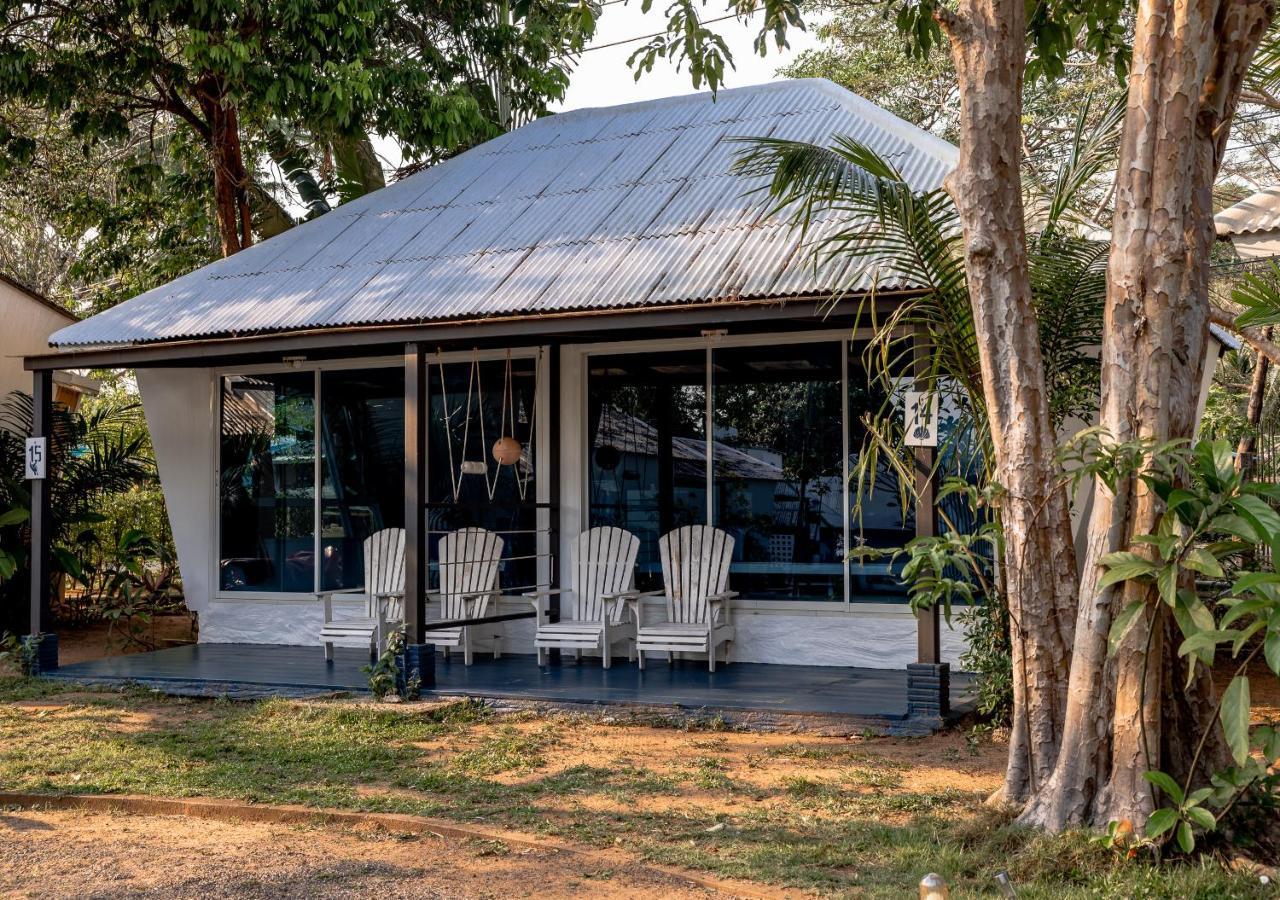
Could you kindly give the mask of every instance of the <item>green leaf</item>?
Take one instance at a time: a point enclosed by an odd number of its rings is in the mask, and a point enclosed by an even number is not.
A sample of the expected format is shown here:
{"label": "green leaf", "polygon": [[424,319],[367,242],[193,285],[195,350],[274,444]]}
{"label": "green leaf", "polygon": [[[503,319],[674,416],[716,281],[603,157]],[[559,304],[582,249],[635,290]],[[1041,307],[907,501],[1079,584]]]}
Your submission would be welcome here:
{"label": "green leaf", "polygon": [[1160,599],[1172,608],[1176,603],[1179,570],[1176,565],[1168,564],[1159,571],[1157,578],[1157,585]]}
{"label": "green leaf", "polygon": [[[1213,615],[1193,591],[1180,592],[1180,602],[1174,607],[1174,617],[1184,637],[1189,638],[1204,632],[1214,631],[1216,626]],[[1208,666],[1213,663],[1214,647],[1206,647],[1197,651],[1197,657]]]}
{"label": "green leaf", "polygon": [[1218,578],[1224,577],[1224,572],[1218,560],[1206,549],[1198,547],[1190,550],[1184,559],[1183,564],[1186,567],[1209,577]]}
{"label": "green leaf", "polygon": [[1134,620],[1143,609],[1146,604],[1142,601],[1134,601],[1122,610],[1116,617],[1112,624],[1108,638],[1109,654],[1114,654],[1119,644],[1131,626]]}
{"label": "green leaf", "polygon": [[1253,524],[1238,515],[1228,514],[1216,516],[1211,523],[1212,530],[1224,532],[1236,536],[1251,545],[1264,542],[1264,536],[1257,530]]}
{"label": "green leaf", "polygon": [[1269,631],[1264,643],[1264,656],[1268,666],[1275,674],[1280,675],[1280,631],[1273,629]]}
{"label": "green leaf", "polygon": [[29,511],[21,507],[13,507],[0,515],[0,527],[10,526],[22,523],[26,521],[30,518]]}
{"label": "green leaf", "polygon": [[1215,828],[1217,824],[1217,820],[1211,811],[1201,806],[1188,807],[1184,811],[1188,819],[1197,826],[1207,831]]}
{"label": "green leaf", "polygon": [[1153,812],[1146,822],[1146,836],[1153,839],[1159,837],[1172,829],[1177,822],[1177,816],[1175,810],[1168,808],[1162,808]]}
{"label": "green leaf", "polygon": [[1236,602],[1232,602],[1229,609],[1223,615],[1221,623],[1224,628],[1232,624],[1243,617],[1255,614],[1270,609],[1277,604],[1265,597],[1254,597]]}
{"label": "green leaf", "polygon": [[1229,685],[1223,695],[1220,715],[1226,739],[1237,765],[1243,765],[1249,754],[1249,726],[1251,709],[1250,686],[1247,676],[1236,676]]}
{"label": "green leaf", "polygon": [[1176,804],[1181,805],[1185,799],[1182,789],[1173,778],[1166,773],[1156,770],[1143,772],[1143,776],[1146,780],[1160,789]]}
{"label": "green leaf", "polygon": [[1266,542],[1280,531],[1280,515],[1264,500],[1259,497],[1251,495],[1242,495],[1232,500],[1231,505],[1239,515],[1253,524],[1262,543]]}
{"label": "green leaf", "polygon": [[1186,821],[1182,821],[1178,823],[1176,834],[1176,841],[1181,850],[1185,853],[1191,853],[1194,848],[1195,843],[1191,825]]}
{"label": "green leaf", "polygon": [[1211,657],[1218,644],[1228,641],[1236,636],[1236,632],[1226,632],[1211,630],[1196,633],[1182,642],[1177,651],[1179,656],[1184,656],[1194,653],[1199,655],[1201,651],[1208,650]]}

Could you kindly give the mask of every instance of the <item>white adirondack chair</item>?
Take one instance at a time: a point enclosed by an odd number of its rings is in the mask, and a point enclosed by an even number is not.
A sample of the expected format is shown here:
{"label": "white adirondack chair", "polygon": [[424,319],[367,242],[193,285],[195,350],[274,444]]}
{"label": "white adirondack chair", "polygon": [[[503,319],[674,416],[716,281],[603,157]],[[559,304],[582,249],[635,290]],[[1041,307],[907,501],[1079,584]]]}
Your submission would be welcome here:
{"label": "white adirondack chair", "polygon": [[644,669],[645,652],[704,652],[708,654],[709,670],[714,673],[718,646],[734,640],[734,629],[731,619],[730,601],[738,593],[726,589],[735,540],[728,533],[710,526],[694,525],[679,528],[663,536],[659,543],[668,621],[651,625],[643,624],[640,598],[629,601],[634,606],[637,625],[636,647],[639,667]]}
{"label": "white adirondack chair", "polygon": [[[527,593],[537,613],[537,628],[535,639],[539,665],[543,664],[546,649],[572,650],[578,659],[583,650],[601,650],[603,668],[611,668],[612,646],[620,641],[629,641],[634,635],[634,622],[625,601],[640,595],[634,589],[634,571],[640,543],[638,536],[620,528],[601,526],[580,533],[573,547],[575,580],[573,589],[540,590]],[[548,619],[550,597],[557,594],[572,598],[567,610],[561,610],[565,617],[554,623]]]}
{"label": "white adirondack chair", "polygon": [[[492,603],[496,606],[499,595],[499,567],[505,543],[500,536],[483,528],[469,527],[446,534],[438,543],[439,591],[428,595],[428,600],[440,602],[441,620],[448,620],[483,617]],[[491,641],[495,660],[501,656],[502,627],[500,622],[486,626],[462,626],[425,631],[424,641],[443,649],[447,657],[450,648],[462,648],[466,665],[471,665],[477,640]]]}
{"label": "white adirondack chair", "polygon": [[[387,528],[371,534],[363,543],[365,585],[358,587],[318,592],[317,597],[324,605],[324,623],[320,632],[326,660],[333,660],[333,646],[368,648],[374,657],[384,648],[389,627],[403,619],[404,582],[405,578],[404,553],[405,531],[400,528]],[[335,595],[353,595],[366,600],[364,616],[335,616],[333,599]]]}

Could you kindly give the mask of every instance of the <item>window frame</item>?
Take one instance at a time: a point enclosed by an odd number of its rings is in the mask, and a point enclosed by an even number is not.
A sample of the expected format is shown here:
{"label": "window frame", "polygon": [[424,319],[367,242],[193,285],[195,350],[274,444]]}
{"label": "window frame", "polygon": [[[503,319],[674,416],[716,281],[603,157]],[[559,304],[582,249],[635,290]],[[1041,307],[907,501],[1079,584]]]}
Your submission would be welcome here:
{"label": "window frame", "polygon": [[[276,363],[214,368],[212,372],[212,387],[216,401],[214,413],[211,530],[214,546],[210,557],[208,574],[212,601],[220,603],[291,603],[314,600],[320,590],[321,566],[313,566],[313,590],[309,592],[278,592],[257,590],[229,591],[223,589],[220,576],[222,505],[218,486],[222,468],[223,379],[232,376],[312,372],[314,388],[314,408],[317,449],[314,462],[313,535],[315,559],[319,560],[322,549],[321,519],[322,513],[322,476],[323,454],[318,443],[322,440],[321,417],[323,413],[322,372],[404,367],[404,356],[380,356],[364,358],[331,360],[304,360],[294,364]],[[538,393],[535,397],[539,419],[545,422],[551,386],[547,384],[547,355],[545,346],[510,347],[511,358],[540,360]],[[474,359],[484,362],[507,359],[508,348],[478,350],[450,351],[429,355],[429,362],[468,363]],[[546,430],[540,430],[535,437],[535,481],[537,492],[545,491],[547,476]]]}

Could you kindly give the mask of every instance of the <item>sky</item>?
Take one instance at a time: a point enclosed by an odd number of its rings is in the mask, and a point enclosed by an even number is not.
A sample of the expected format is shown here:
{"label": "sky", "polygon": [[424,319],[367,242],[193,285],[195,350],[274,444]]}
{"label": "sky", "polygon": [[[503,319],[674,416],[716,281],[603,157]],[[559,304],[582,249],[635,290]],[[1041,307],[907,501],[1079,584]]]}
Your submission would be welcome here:
{"label": "sky", "polygon": [[[695,92],[687,68],[678,73],[669,61],[659,60],[653,70],[635,82],[626,59],[647,41],[639,40],[602,49],[587,49],[574,72],[564,101],[551,107],[558,111],[588,107],[605,106]],[[763,58],[755,54],[752,43],[759,28],[759,17],[745,24],[735,19],[708,25],[724,37],[733,55],[736,69],[726,72],[725,88],[752,85],[777,80],[776,70],[794,60],[799,53],[818,45],[811,22],[807,32],[791,31],[788,36],[790,48],[779,53],[771,44],[769,54]],[[605,5],[591,48],[642,36],[647,37],[665,28],[665,0],[656,0],[649,14],[641,13],[640,0],[629,0]],[[712,2],[705,7],[707,19],[718,17],[728,5]]]}

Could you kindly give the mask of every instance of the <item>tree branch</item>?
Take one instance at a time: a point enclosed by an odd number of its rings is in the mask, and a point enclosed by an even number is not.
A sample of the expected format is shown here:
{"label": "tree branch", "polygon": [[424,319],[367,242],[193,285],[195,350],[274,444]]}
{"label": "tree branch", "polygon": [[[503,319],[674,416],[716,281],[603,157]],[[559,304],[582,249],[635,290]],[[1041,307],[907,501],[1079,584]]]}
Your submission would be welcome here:
{"label": "tree branch", "polygon": [[1236,324],[1236,318],[1244,309],[1227,300],[1216,300],[1210,304],[1209,317],[1211,322],[1237,335],[1261,355],[1265,357],[1273,364],[1280,365],[1280,345],[1264,336],[1261,328],[1242,328]]}

